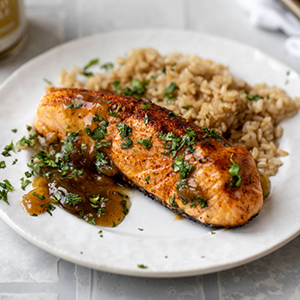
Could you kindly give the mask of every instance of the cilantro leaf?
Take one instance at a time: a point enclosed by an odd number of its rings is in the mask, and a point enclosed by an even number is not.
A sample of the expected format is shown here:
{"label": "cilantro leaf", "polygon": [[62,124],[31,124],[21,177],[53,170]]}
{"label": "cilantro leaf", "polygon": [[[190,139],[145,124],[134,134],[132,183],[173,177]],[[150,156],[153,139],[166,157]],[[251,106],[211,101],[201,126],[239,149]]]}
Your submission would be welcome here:
{"label": "cilantro leaf", "polygon": [[180,178],[180,179],[184,179],[192,172],[196,169],[195,166],[193,166],[189,165],[187,161],[184,160],[182,156],[178,157],[176,157],[174,163],[173,167],[174,171],[175,172],[179,172]]}
{"label": "cilantro leaf", "polygon": [[14,145],[12,140],[10,144],[5,146],[4,148],[4,152],[3,150],[2,154],[5,158],[6,157],[11,156],[10,151],[12,151],[14,149]]}
{"label": "cilantro leaf", "polygon": [[115,126],[117,126],[117,128],[120,132],[120,133],[121,138],[128,137],[126,136],[130,136],[132,135],[132,131],[130,127],[124,123],[119,123]]}
{"label": "cilantro leaf", "polygon": [[175,84],[177,83],[171,82],[169,86],[164,90],[163,95],[164,98],[172,99],[176,97],[174,93],[173,93],[177,88],[178,90],[178,86]]}
{"label": "cilantro leaf", "polygon": [[133,146],[133,142],[130,138],[126,137],[124,139],[125,142],[122,142],[121,145],[123,149],[131,148]]}
{"label": "cilantro leaf", "polygon": [[105,69],[107,71],[114,68],[114,64],[110,62],[109,62],[107,63],[106,63],[100,66],[101,69]]}
{"label": "cilantro leaf", "polygon": [[0,200],[2,199],[4,201],[8,204],[9,204],[7,197],[8,193],[12,191],[14,188],[9,181],[9,180],[6,179],[2,182],[0,182],[0,189],[1,187],[0,194]]}
{"label": "cilantro leaf", "polygon": [[263,97],[259,95],[251,95],[247,93],[246,92],[246,96],[248,100],[253,101],[258,101],[259,99],[263,99]]}
{"label": "cilantro leaf", "polygon": [[121,118],[120,114],[119,116],[118,113],[120,109],[122,107],[118,105],[117,109],[114,111],[113,112],[110,108],[109,110],[109,114],[108,115],[113,117],[120,118]]}
{"label": "cilantro leaf", "polygon": [[53,85],[52,82],[45,78],[43,78],[43,81],[47,83],[49,85]]}
{"label": "cilantro leaf", "polygon": [[21,187],[24,191],[26,187],[30,184],[31,184],[31,181],[27,179],[25,180],[23,176],[20,180],[21,182]]}
{"label": "cilantro leaf", "polygon": [[152,144],[151,142],[152,136],[148,137],[150,138],[137,140],[137,143],[142,145],[145,149],[147,149],[151,148]]}
{"label": "cilantro leaf", "polygon": [[228,165],[227,167],[229,167],[229,174],[232,176],[233,184],[234,182],[233,186],[239,187],[241,184],[242,179],[239,173],[242,168],[243,167],[233,161],[233,157],[234,153],[232,153],[230,159],[230,160],[232,163],[232,165]]}

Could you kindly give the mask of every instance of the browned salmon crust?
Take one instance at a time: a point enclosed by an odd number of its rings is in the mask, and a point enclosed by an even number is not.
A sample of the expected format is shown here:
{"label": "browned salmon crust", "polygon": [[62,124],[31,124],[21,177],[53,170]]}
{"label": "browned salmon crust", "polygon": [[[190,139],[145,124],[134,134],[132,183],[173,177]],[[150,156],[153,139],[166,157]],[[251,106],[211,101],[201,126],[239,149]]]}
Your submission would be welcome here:
{"label": "browned salmon crust", "polygon": [[[108,104],[110,112],[117,111],[118,117],[106,115],[105,117],[108,122],[106,140],[111,142],[111,146],[102,150],[107,153],[123,175],[136,186],[175,212],[180,213],[204,224],[216,227],[237,227],[243,225],[260,211],[263,205],[263,195],[258,173],[251,155],[244,146],[230,147],[225,139],[207,134],[207,129],[199,127],[157,105],[126,96],[76,89],[50,88],[39,104],[35,124],[36,131],[50,141],[57,137],[61,139],[65,139],[67,131],[73,132],[85,129],[88,124],[93,131],[96,125],[92,121],[93,115],[105,112],[99,101],[82,100],[81,107],[69,109],[67,107],[78,94],[85,93],[95,97],[100,98]],[[160,153],[167,151],[163,148],[164,142],[158,134],[173,132],[180,137],[185,136],[188,128],[194,130],[197,136],[196,143],[193,147],[196,152],[184,154],[184,148],[179,151],[176,156],[183,156],[187,163],[196,168],[186,179],[188,186],[196,192],[198,196],[207,200],[207,207],[200,204],[183,203],[176,189],[176,184],[181,180],[179,173],[174,171],[174,159],[171,154],[167,156]],[[122,139],[116,125],[121,122],[132,128],[132,134],[130,138],[133,142],[133,147],[126,149],[121,147]],[[232,177],[229,173],[229,165],[232,165],[231,157],[237,165],[242,167],[239,173],[241,180],[240,187],[232,186]],[[81,139],[90,146],[87,155],[92,152],[95,142],[83,132]],[[148,150],[136,141],[146,139],[151,136],[152,145]],[[149,122],[144,122],[146,114]]]}

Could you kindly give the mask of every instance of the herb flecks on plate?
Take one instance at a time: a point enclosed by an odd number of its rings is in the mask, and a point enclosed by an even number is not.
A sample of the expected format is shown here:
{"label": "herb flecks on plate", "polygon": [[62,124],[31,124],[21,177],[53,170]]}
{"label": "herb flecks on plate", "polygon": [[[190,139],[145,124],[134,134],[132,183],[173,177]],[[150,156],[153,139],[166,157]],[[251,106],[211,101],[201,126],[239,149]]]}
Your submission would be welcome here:
{"label": "herb flecks on plate", "polygon": [[11,193],[14,188],[9,181],[9,180],[6,179],[2,182],[0,182],[0,200],[2,200],[8,204],[9,204],[8,199],[8,194],[10,191]]}

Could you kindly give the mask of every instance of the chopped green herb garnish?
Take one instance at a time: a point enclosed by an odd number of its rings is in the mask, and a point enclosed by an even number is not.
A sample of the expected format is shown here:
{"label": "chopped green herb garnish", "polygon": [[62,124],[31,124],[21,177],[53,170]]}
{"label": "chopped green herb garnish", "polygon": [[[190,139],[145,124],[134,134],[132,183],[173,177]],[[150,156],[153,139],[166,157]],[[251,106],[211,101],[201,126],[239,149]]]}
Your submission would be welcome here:
{"label": "chopped green herb garnish", "polygon": [[178,90],[178,86],[173,82],[171,82],[168,88],[165,89],[163,93],[163,97],[165,98],[172,99],[176,97],[174,93],[173,93],[177,88]]}
{"label": "chopped green herb garnish", "polygon": [[12,140],[10,144],[5,146],[4,148],[4,152],[3,150],[2,154],[5,158],[6,157],[11,156],[10,151],[12,151],[14,147],[13,141]]}
{"label": "chopped green herb garnish", "polygon": [[149,120],[148,116],[146,113],[144,119],[144,124],[148,124]]}
{"label": "chopped green herb garnish", "polygon": [[121,118],[121,117],[122,116],[118,115],[119,109],[122,107],[118,105],[117,109],[114,111],[113,112],[110,108],[109,110],[109,114],[108,115],[112,117]]}
{"label": "chopped green herb garnish", "polygon": [[172,117],[169,119],[173,120],[176,115],[178,118],[179,115],[173,112],[169,112],[168,114]]}
{"label": "chopped green herb garnish", "polygon": [[94,196],[89,198],[89,201],[93,203],[93,204],[102,203],[109,201],[109,199],[104,197],[100,197],[102,196],[99,194],[95,195]]}
{"label": "chopped green herb garnish", "polygon": [[173,194],[170,199],[170,203],[172,206],[177,208],[178,206],[176,202],[175,201],[175,194]]}
{"label": "chopped green herb garnish", "polygon": [[139,228],[138,229],[139,231],[143,231],[145,229]]}
{"label": "chopped green herb garnish", "polygon": [[130,127],[124,123],[119,123],[115,126],[117,126],[117,128],[120,132],[120,133],[121,138],[128,137],[126,136],[130,136],[132,135],[132,131]]}
{"label": "chopped green herb garnish", "polygon": [[193,106],[191,105],[188,105],[180,107],[184,109],[187,110]]}
{"label": "chopped green herb garnish", "polygon": [[6,165],[5,161],[0,161],[0,169],[4,169],[6,166]]}
{"label": "chopped green herb garnish", "polygon": [[103,147],[108,148],[109,148],[109,147],[111,144],[111,142],[105,141],[101,141],[99,144],[99,142],[95,145],[95,149],[99,149]]}
{"label": "chopped green herb garnish", "polygon": [[110,62],[109,62],[107,63],[106,63],[100,66],[101,69],[105,69],[107,71],[114,68],[114,64]]}
{"label": "chopped green herb garnish", "polygon": [[92,72],[82,71],[84,72],[80,73],[86,77],[90,77],[94,76],[94,73]]}
{"label": "chopped green herb garnish", "polygon": [[173,157],[175,157],[178,151],[185,146],[186,146],[185,155],[188,151],[192,153],[196,150],[192,147],[194,146],[196,142],[197,136],[194,130],[187,128],[186,131],[187,134],[182,137],[178,137],[175,133],[171,132],[164,134],[160,132],[158,133],[160,138],[160,139],[165,141],[163,148],[168,150],[165,152],[160,153],[167,156],[171,153]]}
{"label": "chopped green herb garnish", "polygon": [[39,199],[44,200],[45,198],[45,196],[37,193],[35,192],[33,192],[32,195],[39,198]]}
{"label": "chopped green herb garnish", "polygon": [[24,191],[26,187],[30,184],[31,184],[31,181],[27,179],[25,180],[23,177],[20,179],[21,183],[21,187]]}
{"label": "chopped green herb garnish", "polygon": [[67,155],[72,152],[74,151],[74,149],[73,142],[74,142],[81,131],[82,130],[78,130],[80,131],[72,132],[73,133],[67,132],[67,137],[64,141],[63,150],[62,149],[62,154]]}
{"label": "chopped green herb garnish", "polygon": [[87,223],[88,223],[92,225],[96,225],[96,223],[95,218],[91,218],[93,219],[87,221]]}
{"label": "chopped green herb garnish", "polygon": [[239,174],[239,173],[242,168],[239,164],[237,164],[233,161],[233,157],[234,153],[232,153],[230,159],[230,160],[232,163],[232,165],[228,165],[227,167],[229,167],[229,174],[232,176],[233,184],[234,182],[233,186],[239,187],[241,184],[241,180],[242,180],[240,175]]}
{"label": "chopped green herb garnish", "polygon": [[14,188],[9,181],[9,180],[6,179],[2,182],[0,182],[0,189],[1,187],[0,194],[0,200],[2,200],[6,202],[8,205],[9,203],[7,197],[8,193],[12,191]]}
{"label": "chopped green herb garnish", "polygon": [[87,77],[91,77],[95,74],[94,73],[85,71],[84,70],[81,74]]}
{"label": "chopped green herb garnish", "polygon": [[263,99],[263,97],[259,95],[251,95],[247,93],[246,92],[246,96],[248,100],[253,101],[258,101],[259,99]]}
{"label": "chopped green herb garnish", "polygon": [[152,144],[151,142],[152,136],[148,137],[150,138],[137,140],[137,143],[142,145],[145,149],[147,149],[151,148]]}
{"label": "chopped green herb garnish", "polygon": [[201,205],[201,209],[202,208],[208,207],[207,200],[207,198],[203,197],[198,197],[195,199],[193,199],[190,205],[191,209],[192,208],[197,206],[195,205],[199,203]]}
{"label": "chopped green herb garnish", "polygon": [[98,64],[99,63],[99,59],[97,57],[96,59],[92,59],[87,65],[85,65],[83,69],[86,70],[92,66]]}
{"label": "chopped green herb garnish", "polygon": [[185,213],[185,210],[183,209],[179,209],[181,210],[177,210],[179,211],[176,213],[181,214]]}
{"label": "chopped green herb garnish", "polygon": [[149,110],[150,106],[148,103],[147,104],[143,104],[141,105],[143,109]]}
{"label": "chopped green herb garnish", "polygon": [[98,127],[92,131],[91,130],[88,124],[85,130],[84,130],[88,135],[91,138],[96,141],[98,141],[104,138],[107,132],[107,127],[109,123],[107,121],[103,120],[98,123]]}
{"label": "chopped green herb garnish", "polygon": [[49,203],[47,203],[47,208],[46,212],[51,216],[52,216],[52,210],[53,212],[56,208],[52,205]]}
{"label": "chopped green herb garnish", "polygon": [[195,166],[193,166],[189,165],[187,161],[184,160],[182,156],[178,157],[176,157],[174,161],[174,165],[173,166],[174,172],[179,172],[180,176],[180,179],[184,179],[192,172],[196,169]]}
{"label": "chopped green herb garnish", "polygon": [[137,79],[133,79],[129,82],[131,83],[131,88],[127,87],[123,90],[123,94],[127,95],[125,96],[130,96],[134,97],[139,98],[144,94],[145,94],[147,90],[147,86],[151,80],[141,81]]}
{"label": "chopped green herb garnish", "polygon": [[203,138],[210,137],[214,137],[218,142],[223,139],[223,136],[219,133],[215,131],[212,129],[210,129],[206,127],[202,127],[201,129],[203,130],[205,134],[201,137]]}
{"label": "chopped green herb garnish", "polygon": [[128,199],[128,196],[123,194],[119,192],[116,193],[122,197],[122,198],[127,199]]}
{"label": "chopped green herb garnish", "polygon": [[138,264],[137,267],[143,269],[147,269],[148,267],[146,265],[142,264]]}
{"label": "chopped green herb garnish", "polygon": [[44,82],[45,82],[49,85],[53,85],[52,82],[45,78],[43,78]]}
{"label": "chopped green herb garnish", "polygon": [[133,142],[130,138],[126,137],[122,140],[124,140],[121,144],[122,148],[124,149],[131,148],[133,146]]}
{"label": "chopped green herb garnish", "polygon": [[145,176],[145,180],[147,183],[150,178],[149,174],[146,178]]}
{"label": "chopped green herb garnish", "polygon": [[108,161],[104,153],[100,151],[97,151],[96,157],[96,161],[95,166],[98,167],[108,164]]}
{"label": "chopped green herb garnish", "polygon": [[27,131],[29,131],[33,128],[31,126],[27,125],[26,124]]}
{"label": "chopped green herb garnish", "polygon": [[98,114],[95,114],[93,117],[92,122],[93,124],[93,122],[97,122],[102,120]]}
{"label": "chopped green herb garnish", "polygon": [[122,90],[121,84],[120,81],[115,81],[112,83],[118,94],[123,94],[127,96],[131,96],[134,97],[139,98],[144,94],[145,94],[147,90],[147,86],[151,80],[141,81],[137,79],[131,79],[130,83],[131,85],[131,87],[126,87]]}
{"label": "chopped green herb garnish", "polygon": [[82,199],[81,198],[78,194],[74,193],[71,193],[65,196],[63,196],[61,201],[65,204],[72,206],[75,206],[82,203]]}
{"label": "chopped green herb garnish", "polygon": [[212,231],[211,230],[211,234],[216,234],[216,232]]}
{"label": "chopped green herb garnish", "polygon": [[94,75],[92,72],[87,72],[87,68],[88,69],[93,66],[98,64],[99,63],[99,59],[94,59],[92,60],[91,60],[88,64],[84,66],[83,71],[81,74],[87,77],[90,77]]}
{"label": "chopped green herb garnish", "polygon": [[73,98],[72,101],[72,103],[69,103],[67,106],[68,109],[71,109],[80,108],[82,104],[80,99],[77,99],[78,101],[76,102],[76,98]]}
{"label": "chopped green herb garnish", "polygon": [[120,203],[122,207],[122,212],[123,210],[124,215],[127,215],[129,210],[128,211],[127,202],[126,200],[121,200]]}
{"label": "chopped green herb garnish", "polygon": [[14,133],[18,132],[17,131],[17,129],[12,129],[11,131]]}
{"label": "chopped green herb garnish", "polygon": [[162,69],[162,71],[165,75],[166,73],[166,67],[165,65]]}
{"label": "chopped green herb garnish", "polygon": [[122,148],[127,149],[127,148],[131,148],[133,145],[133,141],[129,138],[126,136],[131,136],[132,134],[131,128],[124,123],[119,123],[116,125],[118,130],[120,131],[120,135],[122,139],[123,140],[121,144]]}

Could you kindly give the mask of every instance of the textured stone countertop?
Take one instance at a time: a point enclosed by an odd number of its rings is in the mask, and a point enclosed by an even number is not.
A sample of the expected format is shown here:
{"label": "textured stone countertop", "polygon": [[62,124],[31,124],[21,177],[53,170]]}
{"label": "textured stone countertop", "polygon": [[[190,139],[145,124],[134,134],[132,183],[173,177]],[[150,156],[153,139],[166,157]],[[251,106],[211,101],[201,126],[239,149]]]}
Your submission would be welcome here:
{"label": "textured stone countertop", "polygon": [[[35,300],[39,299],[50,300],[58,299],[62,300],[115,299],[190,299],[242,300],[259,299],[300,299],[300,236],[272,254],[253,262],[230,270],[207,275],[172,279],[157,279],[137,278],[110,274],[85,268],[60,259],[36,247],[19,236],[0,219],[0,299],[13,300]],[[26,0],[25,0],[28,23],[28,40],[20,54],[0,62],[0,84],[15,70],[30,59],[47,50],[66,41],[88,35],[120,29],[149,28],[166,28],[189,29],[200,32],[221,36],[243,42],[258,48],[300,72],[300,60],[289,55],[284,48],[285,35],[280,32],[269,32],[254,27],[250,25],[245,14],[236,4],[235,0],[150,0],[88,0]]]}

